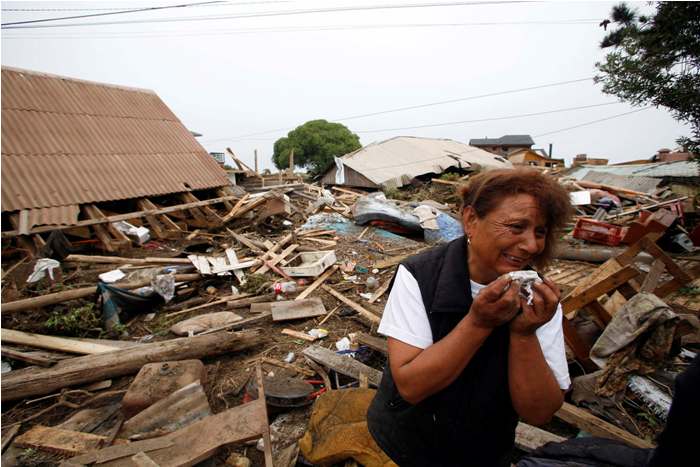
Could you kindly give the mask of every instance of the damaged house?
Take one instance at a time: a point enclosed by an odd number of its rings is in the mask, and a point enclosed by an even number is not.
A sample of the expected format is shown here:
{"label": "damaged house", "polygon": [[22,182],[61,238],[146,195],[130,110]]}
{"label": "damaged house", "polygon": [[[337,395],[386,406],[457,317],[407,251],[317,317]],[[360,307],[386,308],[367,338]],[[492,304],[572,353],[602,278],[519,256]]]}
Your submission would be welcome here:
{"label": "damaged house", "polygon": [[[197,203],[200,195],[226,197],[229,183],[226,173],[198,142],[166,104],[153,91],[93,82],[6,67],[2,67],[2,204],[3,238],[21,235],[24,248],[40,247],[44,240],[40,234],[51,230],[75,227],[67,232],[87,238],[94,232],[108,251],[115,251],[130,240],[112,223],[100,223],[100,219],[114,214],[151,210],[158,212],[159,204]],[[148,216],[148,225],[155,236],[178,230],[178,222],[187,222],[187,218],[176,212],[181,218],[176,221],[164,214]],[[212,214],[207,206],[199,206],[196,215],[203,218]]]}
{"label": "damaged house", "polygon": [[408,184],[413,178],[428,174],[440,174],[449,168],[453,168],[471,171],[483,169],[512,168],[512,164],[504,158],[475,147],[449,139],[440,139],[403,136],[370,144],[356,151],[336,159],[336,166],[331,167],[321,178],[320,183],[332,185],[343,185],[375,189],[380,187],[395,188]]}

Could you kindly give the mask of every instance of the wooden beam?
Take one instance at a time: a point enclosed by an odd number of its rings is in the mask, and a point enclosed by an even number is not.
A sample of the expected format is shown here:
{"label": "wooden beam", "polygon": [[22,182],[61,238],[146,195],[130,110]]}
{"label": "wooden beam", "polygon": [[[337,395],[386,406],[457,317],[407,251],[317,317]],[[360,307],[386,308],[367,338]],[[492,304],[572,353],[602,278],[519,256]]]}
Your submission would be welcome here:
{"label": "wooden beam", "polygon": [[549,442],[553,442],[557,443],[565,441],[567,439],[565,438],[554,434],[537,427],[521,422],[520,421],[516,427],[516,435],[515,444],[518,449],[527,452],[531,452]]}
{"label": "wooden beam", "polygon": [[368,347],[385,355],[388,355],[388,344],[386,338],[377,337],[364,333],[360,332],[356,334],[356,339],[358,343],[365,345]]}
{"label": "wooden beam", "polygon": [[369,383],[376,388],[379,384],[383,373],[346,355],[339,355],[332,351],[316,345],[313,345],[304,349],[303,354],[307,357],[337,372],[359,380],[360,374],[363,373],[367,375]]}
{"label": "wooden beam", "polygon": [[30,364],[35,365],[46,367],[52,366],[57,360],[52,359],[43,357],[38,355],[33,355],[28,352],[24,352],[6,347],[7,346],[0,346],[0,352],[3,357],[19,361],[25,362]]}
{"label": "wooden beam", "polygon": [[593,415],[587,411],[566,402],[563,405],[555,414],[556,417],[582,430],[595,436],[621,441],[631,446],[639,448],[654,448],[653,444],[634,435]]}
{"label": "wooden beam", "polygon": [[270,260],[264,260],[264,264],[253,273],[257,274],[262,274],[266,272],[274,266],[278,264],[286,257],[300,246],[297,244],[293,244],[284,249],[281,253]]}
{"label": "wooden beam", "polygon": [[115,351],[117,347],[101,344],[86,342],[60,337],[29,333],[4,328],[0,329],[2,342],[30,346],[50,350],[81,354],[94,354]]}
{"label": "wooden beam", "polygon": [[389,288],[392,282],[390,279],[387,279],[374,293],[368,302],[373,303],[377,301]]}
{"label": "wooden beam", "polygon": [[207,335],[179,338],[161,342],[142,344],[138,346],[64,360],[49,368],[38,368],[33,371],[12,372],[5,375],[0,382],[1,398],[2,402],[33,396],[48,394],[66,387],[136,373],[144,364],[156,361],[195,359],[240,350],[254,346],[262,341],[262,333],[257,330],[232,333],[224,331]]}
{"label": "wooden beam", "polygon": [[63,455],[73,456],[87,452],[101,447],[106,441],[107,437],[92,434],[49,427],[40,425],[36,425],[28,431],[16,438],[14,444],[19,447],[37,449]]}
{"label": "wooden beam", "polygon": [[295,300],[302,300],[309,296],[309,295],[327,280],[331,276],[339,269],[338,265],[333,265],[324,272],[305,290],[296,297]]}
{"label": "wooden beam", "polygon": [[[9,313],[47,306],[75,299],[88,297],[97,293],[97,286],[92,286],[83,288],[64,291],[8,302],[2,303],[2,313]],[[115,286],[121,288],[129,290],[149,285],[151,279],[129,284],[115,284]],[[196,280],[202,277],[198,274],[175,274],[175,281],[180,282]]]}
{"label": "wooden beam", "polygon": [[575,295],[571,295],[562,300],[562,307],[565,314],[579,309],[592,302],[602,295],[611,291],[635,277],[639,276],[639,271],[632,266],[625,266],[625,267],[607,277],[599,282],[590,285],[584,290]]}
{"label": "wooden beam", "polygon": [[320,286],[327,292],[335,297],[339,300],[352,308],[356,311],[363,317],[370,321],[372,324],[376,324],[378,325],[380,321],[380,317],[373,313],[367,310],[363,307],[351,300],[347,298],[332,288],[326,285]]}
{"label": "wooden beam", "polygon": [[66,257],[63,261],[70,262],[76,262],[102,264],[129,264],[134,265],[157,264],[165,265],[184,264],[191,264],[190,260],[186,258],[161,258],[157,257],[135,258],[112,256],[86,255],[71,254]]}
{"label": "wooden beam", "polygon": [[[196,203],[189,203],[155,209],[147,211],[137,211],[130,213],[111,216],[101,219],[92,219],[80,221],[72,225],[48,226],[42,226],[30,229],[29,234],[48,232],[55,230],[63,230],[78,227],[97,225],[138,218],[153,214],[153,215],[166,214],[178,211],[182,211],[195,207],[207,206],[229,200],[238,199],[238,196],[223,197],[200,201]],[[2,238],[11,238],[20,235],[17,229],[12,231],[2,232]]]}
{"label": "wooden beam", "polygon": [[664,271],[666,266],[663,261],[659,258],[655,259],[640,288],[640,292],[653,293],[657,286],[659,282],[660,278]]}

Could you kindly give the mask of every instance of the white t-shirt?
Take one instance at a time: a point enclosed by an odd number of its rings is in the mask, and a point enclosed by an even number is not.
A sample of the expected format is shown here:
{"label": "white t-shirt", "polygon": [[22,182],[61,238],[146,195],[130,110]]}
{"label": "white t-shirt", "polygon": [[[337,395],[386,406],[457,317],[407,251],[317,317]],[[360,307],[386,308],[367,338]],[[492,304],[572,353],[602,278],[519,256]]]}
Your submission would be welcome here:
{"label": "white t-shirt", "polygon": [[[417,281],[409,271],[403,266],[399,265],[395,280],[388,299],[378,330],[382,334],[423,350],[433,344],[432,333],[426,311]],[[545,358],[560,387],[567,390],[570,385],[570,380],[564,345],[562,324],[563,312],[560,304],[552,319],[536,330],[536,335]],[[473,298],[487,286],[471,281],[471,293]]]}

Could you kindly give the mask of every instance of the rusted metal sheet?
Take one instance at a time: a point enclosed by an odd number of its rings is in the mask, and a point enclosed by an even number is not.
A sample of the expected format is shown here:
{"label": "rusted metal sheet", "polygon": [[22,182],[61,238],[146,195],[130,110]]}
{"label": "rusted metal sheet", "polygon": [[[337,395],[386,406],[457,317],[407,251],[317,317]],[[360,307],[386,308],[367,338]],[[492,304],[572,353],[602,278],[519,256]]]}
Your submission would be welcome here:
{"label": "rusted metal sheet", "polygon": [[78,221],[79,211],[79,205],[67,205],[63,206],[33,209],[29,210],[29,218],[28,227],[31,228],[35,226],[52,225],[73,225]]}
{"label": "rusted metal sheet", "polygon": [[229,184],[226,174],[154,92],[90,82],[2,67],[2,211],[12,211],[29,208],[54,207],[157,195],[224,186]]}

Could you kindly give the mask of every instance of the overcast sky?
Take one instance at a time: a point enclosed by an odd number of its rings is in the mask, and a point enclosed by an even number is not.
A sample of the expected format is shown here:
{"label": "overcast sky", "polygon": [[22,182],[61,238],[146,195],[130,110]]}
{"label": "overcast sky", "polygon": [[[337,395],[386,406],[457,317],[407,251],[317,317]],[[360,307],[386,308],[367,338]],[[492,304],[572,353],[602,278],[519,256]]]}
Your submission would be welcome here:
{"label": "overcast sky", "polygon": [[[403,1],[299,0],[282,1],[236,0],[188,7],[27,24],[33,26],[72,24],[80,26],[2,30],[2,64],[89,80],[155,90],[188,128],[203,134],[199,140],[208,151],[223,151],[227,146],[252,166],[254,148],[258,150],[262,168],[270,168],[273,142],[307,120],[324,119],[343,123],[360,136],[363,145],[401,135],[447,138],[465,142],[472,138],[497,137],[507,134],[529,134],[542,149],[553,143],[553,156],[568,161],[579,152],[617,162],[650,157],[661,147],[675,148],[675,140],[688,132],[663,109],[653,108],[564,131],[557,131],[636,110],[603,93],[591,80],[467,100],[465,98],[594,77],[594,64],[605,56],[598,46],[605,33],[599,25],[616,2],[470,2],[418,0]],[[129,9],[195,3],[147,0],[139,2],[2,2],[2,24],[68,16],[101,14]],[[451,100],[458,101],[394,112],[385,111]],[[645,12],[651,9],[646,3],[632,3]],[[347,118],[380,112],[385,113],[359,118]],[[522,115],[551,111],[557,112],[533,116]],[[13,11],[9,9],[54,11]]]}

